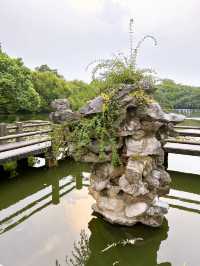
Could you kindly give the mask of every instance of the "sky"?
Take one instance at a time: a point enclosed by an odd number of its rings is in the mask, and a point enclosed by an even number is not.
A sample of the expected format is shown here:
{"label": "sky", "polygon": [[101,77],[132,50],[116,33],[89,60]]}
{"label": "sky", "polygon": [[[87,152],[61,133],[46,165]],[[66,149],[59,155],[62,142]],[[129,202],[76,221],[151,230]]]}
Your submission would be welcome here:
{"label": "sky", "polygon": [[91,71],[86,71],[86,66],[94,60],[111,58],[114,54],[122,52],[128,55],[129,51],[129,19],[134,18],[134,45],[146,34],[152,35],[158,40],[158,44],[155,48],[151,40],[147,40],[142,46],[139,53],[137,62],[138,68],[151,68],[156,70],[158,77],[172,79],[179,83],[191,85],[200,86],[200,0],[194,0],[187,1],[179,0],[61,0],[0,0],[0,41],[5,52],[7,52],[10,56],[23,58],[25,64],[32,69],[42,64],[46,64],[53,68],[58,70],[67,80],[80,79],[89,82],[91,77]]}

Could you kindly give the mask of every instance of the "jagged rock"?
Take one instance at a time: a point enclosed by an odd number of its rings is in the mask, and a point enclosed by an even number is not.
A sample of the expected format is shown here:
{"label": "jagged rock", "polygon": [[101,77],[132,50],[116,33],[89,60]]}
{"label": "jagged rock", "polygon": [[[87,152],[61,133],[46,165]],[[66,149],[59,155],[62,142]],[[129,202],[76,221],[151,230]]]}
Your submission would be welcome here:
{"label": "jagged rock", "polygon": [[147,184],[142,182],[140,179],[137,183],[131,184],[129,183],[124,174],[119,180],[119,186],[121,190],[128,194],[133,195],[131,196],[136,197],[138,196],[147,194],[149,192],[147,188]]}
{"label": "jagged rock", "polygon": [[103,101],[104,103],[103,97],[99,96],[97,97],[92,100],[84,107],[79,110],[80,113],[85,116],[98,113],[101,113],[103,109]]}
{"label": "jagged rock", "polygon": [[146,134],[155,134],[160,128],[160,127],[164,124],[158,121],[143,121],[142,120],[141,125],[142,130],[146,132]]}
{"label": "jagged rock", "polygon": [[156,161],[156,165],[160,167],[163,167],[164,161],[165,160],[164,155],[164,150],[161,148],[160,148],[158,153],[158,157],[157,155],[155,159]]}
{"label": "jagged rock", "polygon": [[158,155],[160,150],[161,146],[160,142],[154,137],[146,137],[140,140],[135,140],[131,137],[130,137],[126,139],[127,154],[128,158],[130,156],[134,156],[138,155],[142,156],[153,155]]}
{"label": "jagged rock", "polygon": [[132,120],[127,123],[121,128],[119,130],[118,135],[123,137],[127,136],[131,136],[139,130],[141,129],[141,125],[139,119],[134,119],[136,120]]}
{"label": "jagged rock", "polygon": [[145,131],[141,130],[139,130],[137,131],[132,134],[132,138],[135,140],[140,140],[144,138],[146,134]]}
{"label": "jagged rock", "polygon": [[142,215],[148,208],[148,207],[147,203],[143,202],[139,202],[132,204],[126,207],[125,209],[125,213],[126,217],[133,218],[131,217],[136,217]]}
{"label": "jagged rock", "polygon": [[137,160],[135,160],[129,159],[127,165],[126,169],[125,176],[129,183],[132,184],[136,183],[140,180],[142,180],[142,176],[144,169],[145,166],[143,161]]}
{"label": "jagged rock", "polygon": [[141,181],[143,176],[144,177],[151,173],[153,169],[154,165],[155,167],[154,161],[151,156],[147,156],[143,157],[133,158],[130,157],[127,164],[125,172],[125,176],[129,183],[137,183],[140,179]]}
{"label": "jagged rock", "polygon": [[109,179],[104,179],[106,180],[99,179],[101,180],[94,180],[96,181],[92,184],[91,182],[91,185],[94,190],[99,192],[100,191],[104,190],[107,186],[109,183]]}
{"label": "jagged rock", "polygon": [[[87,147],[88,150],[96,154],[99,154],[100,152],[99,144],[98,141],[94,140],[96,141],[92,141]],[[112,146],[110,145],[106,145],[104,151],[107,153],[112,151]],[[116,146],[117,149],[120,149],[123,145],[122,141],[119,140],[119,141]]]}
{"label": "jagged rock", "polygon": [[120,191],[120,187],[118,186],[113,186],[109,185],[107,186],[108,190],[107,188],[107,193],[110,199],[111,198],[115,198],[118,194]]}
{"label": "jagged rock", "polygon": [[115,198],[101,197],[98,202],[97,205],[100,210],[106,210],[110,211],[121,212],[124,208],[124,204],[123,200]]}
{"label": "jagged rock", "polygon": [[145,215],[144,217],[140,218],[140,220],[139,221],[145,225],[153,227],[160,227],[162,225],[164,217],[162,214],[158,215],[155,215],[155,212],[154,215],[154,216]]}
{"label": "jagged rock", "polygon": [[148,188],[151,189],[149,190],[156,189],[158,194],[160,195],[164,195],[168,193],[169,191],[169,186],[171,182],[171,179],[169,175],[165,170],[161,169],[155,169],[145,178],[145,182],[149,183],[148,184]]}
{"label": "jagged rock", "polygon": [[66,99],[55,99],[51,104],[52,109],[54,109],[54,112],[51,112],[49,116],[50,120],[54,122],[55,123],[62,123],[67,121],[68,122],[76,120],[80,118],[80,114],[76,112],[74,112],[70,109],[70,105],[68,100]]}
{"label": "jagged rock", "polygon": [[137,85],[132,85],[126,84],[128,85],[122,85],[120,89],[119,89],[117,93],[116,98],[121,102],[128,96],[129,96],[130,93],[137,89]]}
{"label": "jagged rock", "polygon": [[66,110],[62,110],[50,113],[49,117],[51,121],[52,120],[55,123],[60,123],[73,121],[79,119],[80,117],[76,112],[72,112],[72,110],[68,109]]}
{"label": "jagged rock", "polygon": [[[88,154],[83,155],[77,159],[77,160],[81,162],[92,163],[99,163],[100,160],[98,155],[95,154],[91,152],[86,153]],[[109,155],[105,155],[104,159],[101,160],[102,163],[111,161],[111,156]]]}
{"label": "jagged rock", "polygon": [[164,112],[163,111],[159,104],[155,102],[154,102],[150,104],[146,110],[147,115],[152,119],[165,122],[170,122],[179,123],[183,121],[184,121],[185,117],[186,116],[178,114],[170,113],[168,114]]}
{"label": "jagged rock", "polygon": [[71,109],[70,106],[70,104],[68,100],[66,99],[55,99],[55,100],[51,102],[51,106],[54,110],[61,111],[69,109]]}
{"label": "jagged rock", "polygon": [[110,163],[98,163],[93,166],[91,178],[94,179],[103,179],[103,180],[107,178],[110,179],[116,178],[121,176],[124,172],[124,167],[122,166],[117,167],[113,167]]}
{"label": "jagged rock", "polygon": [[166,202],[159,200],[158,197],[154,200],[153,205],[155,207],[156,207],[160,208],[160,212],[163,214],[166,214],[167,213],[169,208],[169,204]]}

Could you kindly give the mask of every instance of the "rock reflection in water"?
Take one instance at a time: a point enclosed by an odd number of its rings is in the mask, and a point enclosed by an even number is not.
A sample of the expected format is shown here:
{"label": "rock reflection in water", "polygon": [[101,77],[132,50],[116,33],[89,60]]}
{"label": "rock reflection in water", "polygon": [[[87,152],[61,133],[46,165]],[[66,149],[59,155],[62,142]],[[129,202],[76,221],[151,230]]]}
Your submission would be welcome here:
{"label": "rock reflection in water", "polygon": [[[120,226],[114,226],[98,218],[93,218],[89,223],[88,227],[90,231],[90,237],[87,237],[86,233],[82,231],[80,235],[80,240],[74,245],[74,249],[71,254],[70,259],[68,259],[66,265],[71,266],[111,266],[115,265],[128,266],[138,266],[142,265],[147,266],[171,266],[170,262],[157,263],[157,253],[163,240],[167,238],[169,229],[167,220],[165,218],[163,225],[159,228],[147,228],[146,226],[139,224],[131,228]],[[61,265],[57,261],[57,265]]]}

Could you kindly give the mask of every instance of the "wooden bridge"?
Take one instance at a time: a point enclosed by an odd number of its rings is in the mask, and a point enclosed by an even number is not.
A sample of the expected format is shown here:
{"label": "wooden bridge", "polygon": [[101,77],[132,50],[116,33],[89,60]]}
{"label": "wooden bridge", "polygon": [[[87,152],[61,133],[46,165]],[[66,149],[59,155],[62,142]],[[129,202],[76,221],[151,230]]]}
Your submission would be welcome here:
{"label": "wooden bridge", "polygon": [[183,138],[172,138],[168,139],[166,144],[164,145],[165,155],[165,167],[168,168],[168,154],[171,153],[179,154],[183,155],[200,156],[200,127],[184,126],[175,126],[175,130],[180,137],[186,137],[185,139]]}
{"label": "wooden bridge", "polygon": [[[33,120],[32,121],[18,122],[14,124],[10,124],[0,123],[0,165],[12,160],[18,160],[37,155],[44,156],[44,154],[50,154],[51,148],[51,140],[48,135],[51,130],[51,124],[49,121]],[[168,153],[184,154],[185,155],[200,156],[200,140],[198,139],[200,136],[200,127],[182,126],[176,126],[175,129],[179,136],[187,138],[170,138],[164,146],[165,154],[165,165],[167,168],[168,162]],[[52,166],[51,156],[49,156],[48,165]]]}
{"label": "wooden bridge", "polygon": [[51,123],[47,121],[33,120],[32,121],[20,122],[13,124],[9,124],[1,123],[0,126],[0,166],[6,162],[13,160],[18,160],[26,158],[29,156],[39,155],[43,155],[48,153],[51,149],[51,141],[48,135],[51,130]]}

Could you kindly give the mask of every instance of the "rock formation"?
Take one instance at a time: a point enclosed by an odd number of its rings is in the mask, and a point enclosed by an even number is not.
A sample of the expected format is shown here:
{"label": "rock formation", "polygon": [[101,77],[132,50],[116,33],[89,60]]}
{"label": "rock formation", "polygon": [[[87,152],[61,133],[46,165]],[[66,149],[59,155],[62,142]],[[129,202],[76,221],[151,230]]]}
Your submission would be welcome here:
{"label": "rock formation", "polygon": [[[124,85],[115,93],[114,97],[118,102],[120,109],[119,116],[112,126],[116,130],[117,138],[117,150],[122,164],[116,167],[111,164],[112,150],[108,144],[105,148],[105,155],[103,160],[99,160],[100,148],[98,144],[98,140],[93,137],[91,143],[87,145],[85,152],[78,160],[94,163],[91,176],[91,184],[89,188],[89,192],[97,202],[92,207],[95,212],[101,214],[108,222],[124,225],[131,226],[139,222],[151,226],[156,227],[161,225],[164,217],[168,210],[168,205],[158,199],[159,197],[168,194],[171,180],[169,175],[165,170],[163,165],[164,161],[164,152],[162,147],[166,138],[173,130],[173,125],[184,120],[184,116],[175,114],[166,114],[156,102],[150,99],[148,85],[146,93],[148,101],[142,98],[143,96],[139,98],[133,92],[137,91],[135,87],[131,85]],[[105,100],[103,96],[99,96],[83,107],[80,111],[80,115],[86,119],[103,112]],[[62,109],[60,112],[66,116],[66,112]],[[73,157],[73,149],[71,149],[71,154]]]}
{"label": "rock formation", "polygon": [[66,99],[56,99],[51,103],[51,107],[54,111],[55,112],[51,112],[49,116],[50,120],[51,120],[55,123],[63,123],[66,121],[72,121],[79,115],[75,112],[74,112],[71,110],[69,101]]}

